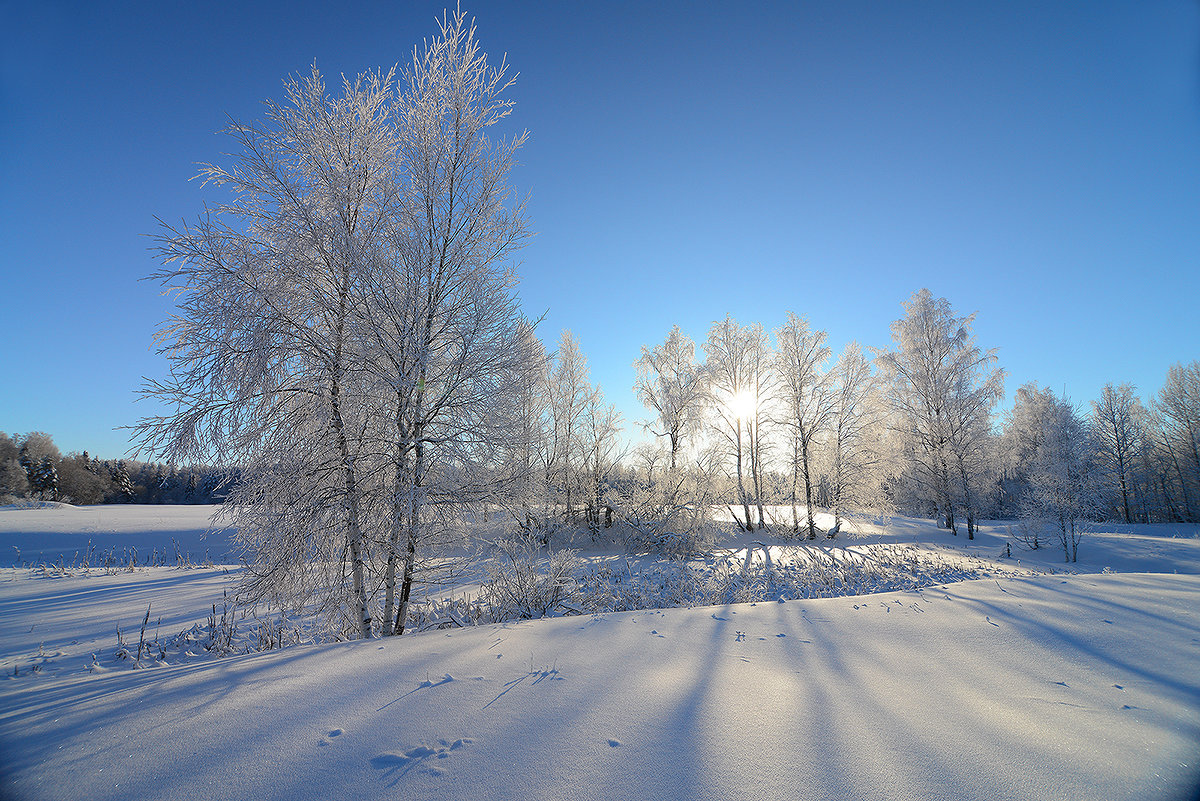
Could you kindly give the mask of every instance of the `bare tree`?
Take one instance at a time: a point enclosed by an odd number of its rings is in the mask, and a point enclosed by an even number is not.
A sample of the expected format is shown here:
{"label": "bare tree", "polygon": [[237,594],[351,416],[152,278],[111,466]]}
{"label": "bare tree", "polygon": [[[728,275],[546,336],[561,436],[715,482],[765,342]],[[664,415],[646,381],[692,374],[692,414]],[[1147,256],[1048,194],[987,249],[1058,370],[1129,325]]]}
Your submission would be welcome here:
{"label": "bare tree", "polygon": [[1122,512],[1126,523],[1132,522],[1130,499],[1133,480],[1133,474],[1141,446],[1142,430],[1146,413],[1131,384],[1125,383],[1115,388],[1110,382],[1103,387],[1100,399],[1092,402],[1092,426],[1097,438],[1098,452],[1105,472],[1115,480],[1120,496]]}
{"label": "bare tree", "polygon": [[762,474],[766,448],[763,407],[772,389],[772,378],[769,372],[769,357],[765,336],[760,325],[741,326],[728,315],[725,320],[713,324],[705,345],[705,372],[714,418],[714,429],[726,446],[726,453],[732,456],[738,501],[743,508],[744,520],[735,519],[740,527],[752,532],[756,527],[751,514],[751,496],[746,487],[745,473],[749,471],[754,493],[753,502],[758,511],[758,528],[766,528],[762,499]]}
{"label": "bare tree", "polygon": [[808,539],[816,539],[816,530],[814,518],[813,485],[810,454],[816,437],[827,429],[835,412],[835,397],[831,389],[830,377],[824,369],[831,353],[826,344],[827,332],[811,329],[807,320],[789,312],[786,324],[775,331],[777,347],[775,358],[779,379],[779,393],[782,404],[782,423],[788,432],[791,446],[791,474],[790,497],[793,532],[801,529],[797,511],[799,478],[803,477]]}
{"label": "bare tree", "polygon": [[[505,62],[491,67],[462,11],[442,18],[438,36],[414,51],[412,64],[402,73],[395,111],[400,162],[406,179],[389,235],[390,255],[373,274],[370,316],[375,343],[371,364],[377,378],[392,391],[395,428],[393,514],[385,583],[388,601],[398,580],[399,597],[393,631],[402,634],[415,573],[416,549],[425,536],[422,516],[438,478],[442,494],[454,483],[452,494],[464,500],[483,491],[487,474],[466,475],[465,467],[491,463],[497,443],[511,434],[519,393],[508,379],[519,372],[523,323],[512,288],[516,279],[505,261],[528,237],[522,202],[515,200],[505,182],[527,134],[492,143],[486,132],[510,114],[514,103],[504,94],[512,84]],[[456,469],[435,475],[435,458]],[[390,606],[385,599],[385,631],[391,621]],[[400,561],[398,577],[392,563]]]}
{"label": "bare tree", "polygon": [[520,484],[515,495],[513,513],[522,531],[543,545],[548,545],[553,526],[552,501],[549,490],[553,467],[553,452],[548,435],[549,415],[548,388],[550,361],[532,323],[525,324],[519,333],[517,371],[511,380],[516,390],[517,422],[515,429],[520,435],[510,445],[508,458],[512,471],[520,476]]}
{"label": "bare tree", "polygon": [[[357,330],[352,319],[363,272],[382,246],[397,190],[394,162],[396,143],[388,118],[392,74],[371,73],[344,82],[341,97],[330,97],[316,68],[306,79],[287,81],[288,105],[268,102],[265,124],[233,123],[227,131],[242,149],[231,168],[208,164],[201,172],[207,182],[226,187],[234,198],[203,215],[194,226],[167,227],[157,241],[166,267],[152,277],[180,295],[179,314],[159,334],[172,365],[170,380],[149,383],[143,393],[175,405],[173,414],[140,420],[136,432],[142,449],[174,461],[203,461],[212,454],[248,464],[275,459],[281,450],[272,443],[300,429],[312,434],[291,453],[308,456],[304,474],[339,475],[334,503],[339,509],[337,524],[326,528],[345,544],[349,558],[359,636],[370,636],[371,620],[365,577],[365,537],[361,521],[360,444],[350,388]],[[259,542],[251,532],[261,515],[236,521],[254,544]],[[279,571],[264,567],[262,574],[278,584]],[[266,462],[246,477],[272,474]]]}
{"label": "bare tree", "polygon": [[851,505],[859,511],[881,507],[880,490],[886,465],[886,457],[881,438],[885,435],[886,419],[884,404],[879,391],[879,381],[857,343],[851,342],[843,352],[832,372],[833,383],[831,390],[833,409],[829,430],[830,470],[830,503],[834,517],[834,525],[827,536],[834,537],[841,528],[843,516]]}
{"label": "bare tree", "polygon": [[1004,370],[991,368],[995,357],[980,360],[965,368],[951,390],[948,421],[949,439],[948,444],[961,493],[959,497],[966,517],[969,539],[974,539],[980,497],[986,484],[995,485],[995,472],[991,467],[991,442],[992,410],[1003,395]]}
{"label": "bare tree", "polygon": [[651,349],[643,346],[641,357],[634,363],[639,373],[634,385],[635,393],[644,406],[656,414],[658,430],[654,430],[654,422],[646,426],[658,436],[667,436],[669,443],[669,469],[676,470],[679,454],[685,439],[699,423],[702,414],[705,392],[702,372],[695,361],[695,345],[677,326],[673,326],[664,343]]}
{"label": "bare tree", "polygon": [[614,405],[604,403],[602,389],[598,386],[590,392],[584,407],[582,437],[587,496],[586,507],[588,525],[594,533],[602,527],[610,527],[612,523],[612,509],[606,498],[608,490],[609,475],[620,459],[619,440],[621,417]]}
{"label": "bare tree", "polygon": [[550,478],[556,486],[564,505],[564,521],[571,522],[575,516],[574,506],[579,494],[585,447],[583,441],[586,409],[592,390],[589,383],[586,359],[580,351],[577,341],[569,330],[564,329],[550,374],[548,393],[551,420],[550,433],[553,462],[557,467],[556,475]]}
{"label": "bare tree", "polygon": [[1187,365],[1177,364],[1172,366],[1154,404],[1161,444],[1173,469],[1183,503],[1185,519],[1195,522],[1200,516],[1193,505],[1193,499],[1200,497],[1200,361],[1193,361]]}

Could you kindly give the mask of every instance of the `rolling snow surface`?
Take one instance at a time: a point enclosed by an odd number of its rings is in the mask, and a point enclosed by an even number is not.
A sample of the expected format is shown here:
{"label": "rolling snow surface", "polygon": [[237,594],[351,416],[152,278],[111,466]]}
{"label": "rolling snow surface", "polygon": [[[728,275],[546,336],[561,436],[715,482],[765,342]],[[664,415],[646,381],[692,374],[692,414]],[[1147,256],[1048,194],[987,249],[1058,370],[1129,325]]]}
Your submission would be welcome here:
{"label": "rolling snow surface", "polygon": [[[135,670],[112,664],[116,624],[135,640],[147,603],[165,635],[204,619],[235,571],[163,567],[56,578],[18,567],[0,573],[0,799],[318,799],[342,797],[429,799],[1191,799],[1200,773],[1200,541],[1152,527],[1086,538],[1080,546],[1083,573],[1001,577],[867,596],[565,617],[178,663]],[[999,553],[1004,527],[989,528],[971,546],[919,521],[906,521],[879,539],[921,540],[938,551]]]}

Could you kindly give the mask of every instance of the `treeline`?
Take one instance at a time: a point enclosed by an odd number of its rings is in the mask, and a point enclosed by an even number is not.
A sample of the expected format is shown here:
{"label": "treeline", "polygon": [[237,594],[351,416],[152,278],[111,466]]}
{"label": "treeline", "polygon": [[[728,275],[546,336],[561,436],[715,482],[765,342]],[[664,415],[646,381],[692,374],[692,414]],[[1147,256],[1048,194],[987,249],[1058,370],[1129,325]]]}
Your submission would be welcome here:
{"label": "treeline", "polygon": [[[957,315],[947,300],[922,289],[904,304],[905,316],[892,324],[892,346],[866,354],[853,342],[835,359],[822,332],[794,314],[775,332],[727,318],[712,325],[698,360],[695,345],[675,327],[660,346],[643,348],[635,390],[653,417],[644,424],[659,441],[632,454],[640,484],[664,511],[692,506],[684,487],[699,487],[725,505],[743,530],[772,529],[818,536],[813,509],[830,509],[834,522],[824,533],[835,536],[847,511],[873,513],[895,512],[936,518],[942,526],[972,538],[979,518],[1017,519],[1030,524],[1017,527],[1031,547],[1039,547],[1044,524],[1051,524],[1071,561],[1085,521],[1200,522],[1200,361],[1172,366],[1156,396],[1144,404],[1131,384],[1105,385],[1100,397],[1084,408],[1033,382],[1018,388],[1013,408],[1000,412],[1005,376],[994,351],[977,346],[972,330],[974,315]],[[628,474],[612,484],[614,504],[630,493]],[[564,428],[551,403],[551,431]],[[582,457],[582,474],[603,472]],[[548,382],[548,397],[554,398],[555,381]],[[569,446],[559,459],[569,463]]]}
{"label": "treeline", "polygon": [[10,504],[25,499],[55,501],[83,505],[113,503],[159,504],[209,504],[222,502],[225,496],[224,473],[214,468],[199,466],[178,468],[160,463],[129,460],[98,460],[85,452],[62,455],[50,435],[40,432],[10,435],[0,432],[0,504]]}

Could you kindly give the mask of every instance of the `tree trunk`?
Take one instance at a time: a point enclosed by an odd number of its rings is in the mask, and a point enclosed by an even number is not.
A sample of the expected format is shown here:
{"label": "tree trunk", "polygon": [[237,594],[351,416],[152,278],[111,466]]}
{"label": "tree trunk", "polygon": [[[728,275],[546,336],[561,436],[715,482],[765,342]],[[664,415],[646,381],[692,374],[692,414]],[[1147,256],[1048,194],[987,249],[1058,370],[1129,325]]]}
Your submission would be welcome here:
{"label": "tree trunk", "polygon": [[421,494],[424,483],[425,459],[424,446],[421,440],[423,433],[414,432],[414,454],[412,462],[412,475],[410,487],[410,500],[407,517],[408,531],[405,546],[399,601],[395,629],[397,635],[403,634],[407,618],[415,572],[415,555],[420,533],[421,510],[423,505]]}
{"label": "tree trunk", "polygon": [[354,461],[350,453],[343,420],[340,409],[340,383],[335,379],[331,388],[332,412],[333,422],[342,463],[346,497],[347,525],[347,542],[350,553],[353,587],[360,638],[367,639],[371,637],[371,614],[365,586],[365,566],[363,556],[363,537],[360,525],[360,513]]}
{"label": "tree trunk", "polygon": [[800,529],[798,510],[798,492],[799,472],[800,468],[798,447],[799,441],[799,437],[793,437],[793,464],[790,496],[790,500],[792,515],[792,530],[794,534],[798,534]]}
{"label": "tree trunk", "polygon": [[950,488],[949,468],[944,454],[939,447],[938,456],[938,490],[941,496],[941,502],[944,506],[946,527],[950,530],[953,535],[957,536],[957,530],[955,518],[953,500]]}
{"label": "tree trunk", "polygon": [[808,539],[812,540],[816,538],[816,530],[813,509],[812,490],[807,443],[807,439],[802,439],[802,461],[804,476],[807,519]]}
{"label": "tree trunk", "polygon": [[959,462],[961,481],[963,490],[964,504],[967,521],[968,539],[973,541],[976,527],[975,524],[975,516],[972,497],[969,486],[968,475],[963,461],[959,458]]}
{"label": "tree trunk", "polygon": [[756,495],[755,503],[758,514],[758,528],[766,531],[766,527],[762,495],[761,467],[759,462],[760,452],[760,443],[758,427],[756,422],[752,429],[750,446],[752,479]]}
{"label": "tree trunk", "polygon": [[399,541],[404,525],[405,493],[404,488],[408,480],[405,436],[403,432],[403,425],[398,425],[399,435],[395,453],[395,484],[393,490],[392,518],[389,530],[388,549],[388,558],[385,575],[385,600],[382,624],[382,631],[386,637],[395,633],[396,621],[393,615],[395,608],[396,571],[399,561]]}
{"label": "tree trunk", "polygon": [[736,463],[737,485],[740,503],[743,507],[745,518],[745,530],[750,532],[754,531],[754,527],[748,500],[744,485],[743,472],[743,451],[741,433],[741,425],[739,420],[737,429],[736,444]]}

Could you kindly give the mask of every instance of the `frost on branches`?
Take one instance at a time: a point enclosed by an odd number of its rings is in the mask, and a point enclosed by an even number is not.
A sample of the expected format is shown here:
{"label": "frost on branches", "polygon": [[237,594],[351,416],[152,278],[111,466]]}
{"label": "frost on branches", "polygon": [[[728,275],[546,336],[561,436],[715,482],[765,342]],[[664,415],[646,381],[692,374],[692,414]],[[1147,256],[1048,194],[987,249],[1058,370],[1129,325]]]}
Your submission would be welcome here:
{"label": "frost on branches", "polygon": [[948,529],[957,534],[956,509],[965,512],[969,539],[973,539],[977,515],[980,478],[987,466],[986,445],[994,407],[1003,394],[1004,371],[996,366],[995,350],[983,351],[976,345],[971,329],[975,314],[957,317],[946,298],[934,298],[929,289],[920,290],[905,304],[906,316],[891,325],[896,349],[878,354],[878,364],[889,382],[895,429],[906,439],[911,481],[919,493],[933,502]]}
{"label": "frost on branches", "polygon": [[522,205],[505,183],[525,134],[493,141],[486,133],[512,111],[506,63],[491,67],[462,12],[442,18],[438,35],[417,50],[404,71],[364,73],[330,92],[319,72],[286,82],[286,102],[269,102],[262,123],[232,123],[227,132],[239,145],[231,166],[206,165],[204,180],[228,191],[230,200],[180,228],[165,227],[157,242],[165,267],[153,276],[179,296],[179,314],[160,331],[162,350],[172,363],[170,379],[149,382],[143,393],[170,405],[171,413],[141,420],[137,431],[141,449],[177,461],[205,461],[212,455],[244,469],[228,506],[248,563],[241,599],[318,610],[332,633],[350,638],[403,632],[412,590],[465,504],[486,504],[519,478],[508,455],[520,430],[518,389],[529,349],[508,260],[528,235]]}

